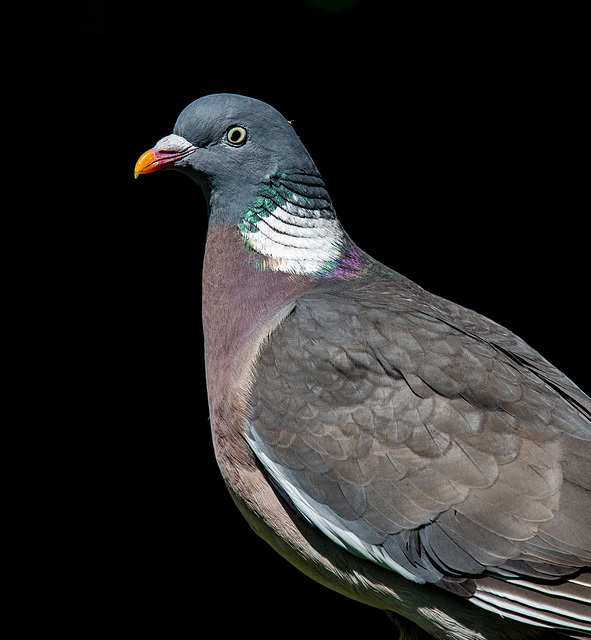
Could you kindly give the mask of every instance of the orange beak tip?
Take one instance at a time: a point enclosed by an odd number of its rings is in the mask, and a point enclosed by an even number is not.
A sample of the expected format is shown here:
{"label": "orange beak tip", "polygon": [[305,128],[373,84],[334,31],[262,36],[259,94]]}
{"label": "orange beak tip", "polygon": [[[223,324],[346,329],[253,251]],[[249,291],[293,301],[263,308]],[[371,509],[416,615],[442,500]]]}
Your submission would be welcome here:
{"label": "orange beak tip", "polygon": [[158,167],[157,156],[152,148],[141,155],[136,164],[134,170],[134,174],[135,180],[140,174],[149,173],[155,171]]}

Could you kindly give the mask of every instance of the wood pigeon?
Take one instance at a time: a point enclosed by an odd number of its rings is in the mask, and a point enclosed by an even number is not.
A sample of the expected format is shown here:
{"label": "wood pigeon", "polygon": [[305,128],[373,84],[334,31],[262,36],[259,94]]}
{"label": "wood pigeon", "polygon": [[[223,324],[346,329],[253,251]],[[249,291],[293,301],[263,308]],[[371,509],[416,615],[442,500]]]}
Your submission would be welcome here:
{"label": "wood pigeon", "polygon": [[177,169],[192,178],[206,194],[209,222],[203,269],[203,320],[207,385],[215,454],[229,493],[248,522],[274,549],[310,577],[348,597],[389,612],[407,638],[503,640],[591,636],[591,398],[512,332],[475,312],[431,294],[360,250],[341,226],[320,173],[288,120],[272,107],[252,98],[220,93],[198,99],[182,111],[172,132],[139,158],[135,176],[163,169]]}

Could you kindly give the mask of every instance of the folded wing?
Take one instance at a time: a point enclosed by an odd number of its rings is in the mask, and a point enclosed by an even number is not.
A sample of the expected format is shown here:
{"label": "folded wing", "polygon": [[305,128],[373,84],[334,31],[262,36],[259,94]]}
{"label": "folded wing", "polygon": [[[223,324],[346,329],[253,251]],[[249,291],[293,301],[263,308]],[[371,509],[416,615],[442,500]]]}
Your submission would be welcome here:
{"label": "folded wing", "polygon": [[530,623],[558,629],[591,631],[590,580],[580,573],[591,564],[591,401],[576,386],[515,336],[487,320],[454,306],[417,308],[403,304],[368,302],[364,296],[319,295],[302,298],[265,344],[255,365],[247,439],[278,490],[304,518],[345,549],[418,582],[433,582],[482,606]]}

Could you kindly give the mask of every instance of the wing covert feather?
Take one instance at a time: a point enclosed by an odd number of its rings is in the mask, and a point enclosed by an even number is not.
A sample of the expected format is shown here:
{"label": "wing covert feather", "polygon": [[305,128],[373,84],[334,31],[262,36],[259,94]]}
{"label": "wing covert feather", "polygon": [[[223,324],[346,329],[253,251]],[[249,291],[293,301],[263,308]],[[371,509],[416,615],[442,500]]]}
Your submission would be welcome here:
{"label": "wing covert feather", "polygon": [[491,574],[514,579],[525,576],[546,577],[572,573],[589,562],[590,530],[579,510],[584,503],[590,514],[591,426],[584,407],[591,407],[586,395],[512,334],[485,319],[460,321],[456,308],[426,310],[375,304],[366,300],[321,294],[300,299],[294,310],[270,337],[255,366],[248,439],[278,486],[313,525],[330,529],[333,540],[352,551],[418,580],[444,584],[447,579]]}

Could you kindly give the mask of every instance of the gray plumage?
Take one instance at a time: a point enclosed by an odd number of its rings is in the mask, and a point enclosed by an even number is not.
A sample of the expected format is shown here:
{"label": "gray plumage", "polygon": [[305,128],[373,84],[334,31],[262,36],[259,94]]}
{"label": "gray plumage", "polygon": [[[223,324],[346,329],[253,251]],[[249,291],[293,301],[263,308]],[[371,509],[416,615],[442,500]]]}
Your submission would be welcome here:
{"label": "gray plumage", "polygon": [[[375,301],[384,282],[375,277],[360,290],[348,283],[345,290],[299,298],[287,319],[272,333],[256,364],[252,392],[251,431],[255,453],[263,458],[280,490],[287,487],[311,499],[305,514],[318,527],[326,520],[335,531],[344,530],[366,544],[362,551],[334,533],[336,543],[373,561],[382,549],[387,557],[378,558],[384,566],[398,565],[416,577],[502,611],[504,605],[489,594],[503,593],[522,600],[519,615],[567,629],[578,618],[589,617],[588,600],[568,602],[568,617],[537,611],[548,596],[534,588],[531,593],[514,581],[525,577],[543,580],[572,575],[591,563],[591,519],[587,504],[591,487],[589,425],[591,402],[568,380],[511,333],[473,313],[407,286],[404,299]],[[480,575],[492,576],[481,583],[473,578]]]}
{"label": "gray plumage", "polygon": [[[203,279],[204,328],[209,399],[216,456],[230,493],[255,530],[303,572],[345,595],[406,617],[437,638],[497,640],[503,638],[550,638],[557,633],[577,637],[591,636],[591,400],[577,386],[510,331],[476,313],[431,294],[364,254],[342,230],[316,167],[286,120],[269,106],[251,99],[223,94],[195,101],[180,117],[173,135],[154,149],[162,164],[185,172],[199,183],[208,198],[210,220]],[[227,133],[239,125],[245,138],[235,145]],[[138,163],[137,173],[146,172],[147,160]]]}

